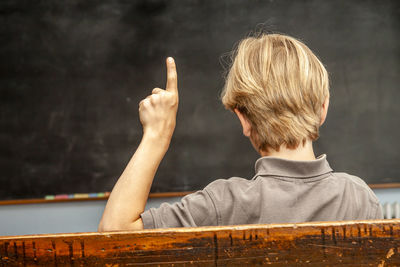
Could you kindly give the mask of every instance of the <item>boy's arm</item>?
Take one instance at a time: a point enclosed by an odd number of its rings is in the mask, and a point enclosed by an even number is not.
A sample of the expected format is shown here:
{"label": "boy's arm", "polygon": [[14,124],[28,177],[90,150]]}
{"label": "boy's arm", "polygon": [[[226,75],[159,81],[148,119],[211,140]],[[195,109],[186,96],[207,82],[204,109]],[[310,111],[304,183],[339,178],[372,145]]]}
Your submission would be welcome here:
{"label": "boy's arm", "polygon": [[139,105],[139,114],[143,129],[143,136],[140,144],[121,176],[114,187],[111,193],[104,211],[98,230],[103,231],[138,229],[143,229],[143,224],[140,215],[144,211],[151,185],[159,165],[165,154],[168,149],[176,123],[176,115],[178,107],[178,100],[177,77],[175,62],[172,58],[168,58],[166,63],[167,65],[167,82],[165,90],[157,88],[153,89],[152,95],[141,101]]}

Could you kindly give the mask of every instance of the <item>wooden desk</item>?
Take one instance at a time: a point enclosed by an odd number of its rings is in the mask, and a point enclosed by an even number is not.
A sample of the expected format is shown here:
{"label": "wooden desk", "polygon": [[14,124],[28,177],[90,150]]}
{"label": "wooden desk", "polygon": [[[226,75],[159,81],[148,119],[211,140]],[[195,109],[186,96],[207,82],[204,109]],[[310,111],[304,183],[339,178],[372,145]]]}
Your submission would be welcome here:
{"label": "wooden desk", "polygon": [[125,232],[61,234],[0,237],[0,253],[2,266],[150,266],[256,266],[260,265],[283,266],[334,266],[338,265],[357,266],[400,266],[400,220],[381,220],[373,221],[321,222],[296,224],[250,225],[215,227],[161,229]]}

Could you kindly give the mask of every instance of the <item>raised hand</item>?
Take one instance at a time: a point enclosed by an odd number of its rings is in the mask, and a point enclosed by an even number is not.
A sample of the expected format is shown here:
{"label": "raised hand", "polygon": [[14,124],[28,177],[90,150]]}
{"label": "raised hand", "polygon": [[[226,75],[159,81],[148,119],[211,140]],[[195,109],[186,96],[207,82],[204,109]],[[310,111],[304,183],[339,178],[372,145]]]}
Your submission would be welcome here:
{"label": "raised hand", "polygon": [[167,66],[167,80],[166,89],[155,88],[150,96],[140,102],[139,107],[140,120],[143,126],[144,133],[140,144],[118,181],[114,187],[109,198],[99,226],[99,231],[125,230],[136,229],[143,229],[143,224],[140,215],[144,211],[147,199],[154,176],[162,159],[168,149],[169,145],[176,123],[176,115],[178,107],[178,100],[177,77],[175,62],[172,58],[168,58],[166,62]]}
{"label": "raised hand", "polygon": [[139,104],[139,115],[143,128],[144,136],[147,136],[159,138],[171,138],[176,124],[176,117],[179,99],[178,95],[176,66],[172,56],[166,59],[167,73],[166,89],[155,88],[152,90],[152,94],[142,100]]}

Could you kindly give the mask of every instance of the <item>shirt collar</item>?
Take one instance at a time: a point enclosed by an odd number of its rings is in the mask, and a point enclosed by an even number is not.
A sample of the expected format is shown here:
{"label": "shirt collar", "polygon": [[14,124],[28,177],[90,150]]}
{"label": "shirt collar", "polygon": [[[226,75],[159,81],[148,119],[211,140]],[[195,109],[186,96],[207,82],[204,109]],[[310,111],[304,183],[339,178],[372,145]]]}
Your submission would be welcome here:
{"label": "shirt collar", "polygon": [[330,167],[327,161],[325,153],[315,160],[307,161],[300,161],[290,160],[274,157],[264,157],[260,158],[256,161],[255,166],[256,176],[278,176],[282,177],[303,178],[308,178],[318,176],[329,173],[333,171]]}

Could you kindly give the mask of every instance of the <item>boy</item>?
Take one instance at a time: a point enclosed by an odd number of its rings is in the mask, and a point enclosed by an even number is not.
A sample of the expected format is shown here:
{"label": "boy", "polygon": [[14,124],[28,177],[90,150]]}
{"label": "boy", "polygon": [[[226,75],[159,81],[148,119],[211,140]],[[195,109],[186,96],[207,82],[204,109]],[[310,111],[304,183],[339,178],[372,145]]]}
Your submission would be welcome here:
{"label": "boy", "polygon": [[291,222],[378,219],[383,218],[379,203],[375,195],[360,178],[343,173],[334,173],[328,163],[325,155],[316,158],[313,151],[312,142],[319,137],[319,128],[325,120],[329,103],[329,83],[327,71],[310,49],[301,42],[291,37],[278,34],[264,34],[257,37],[245,38],[239,45],[222,94],[222,101],[226,108],[236,113],[242,126],[244,135],[249,138],[256,151],[262,156],[255,164],[256,173],[253,179],[249,180],[235,177],[227,180],[216,180],[202,190],[182,198],[181,202],[172,205],[164,203],[157,209],[144,210],[150,188],[157,169],[168,148],[175,127],[178,104],[177,73],[173,58],[167,58],[167,82],[165,90],[157,88],[153,89],[152,94],[140,102],[139,107],[140,120],[143,126],[143,138],[137,150],[112,191],[99,226],[99,231],[176,227],[265,223],[287,223]]}

